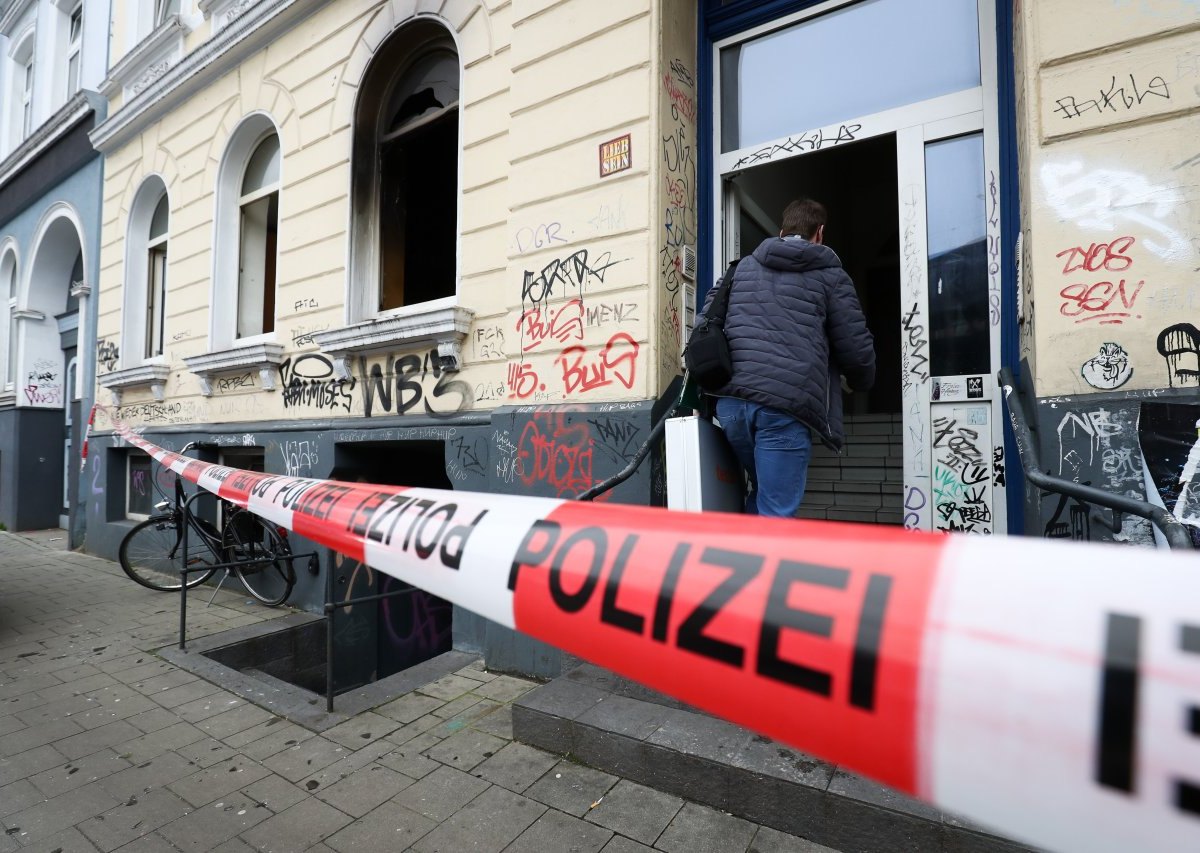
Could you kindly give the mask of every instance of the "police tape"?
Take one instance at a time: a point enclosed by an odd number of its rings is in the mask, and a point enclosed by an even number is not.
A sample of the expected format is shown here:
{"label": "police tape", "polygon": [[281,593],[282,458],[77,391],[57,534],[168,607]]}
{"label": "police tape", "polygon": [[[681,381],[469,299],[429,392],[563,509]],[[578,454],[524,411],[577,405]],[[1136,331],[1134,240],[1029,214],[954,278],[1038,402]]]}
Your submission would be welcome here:
{"label": "police tape", "polygon": [[207,463],[164,450],[117,423],[118,434],[197,485],[299,534],[477,613],[749,728],[1030,843],[1060,851],[1200,850],[1200,563],[1181,555],[1036,539],[931,535],[889,528],[579,503],[539,498],[348,483],[250,472]]}

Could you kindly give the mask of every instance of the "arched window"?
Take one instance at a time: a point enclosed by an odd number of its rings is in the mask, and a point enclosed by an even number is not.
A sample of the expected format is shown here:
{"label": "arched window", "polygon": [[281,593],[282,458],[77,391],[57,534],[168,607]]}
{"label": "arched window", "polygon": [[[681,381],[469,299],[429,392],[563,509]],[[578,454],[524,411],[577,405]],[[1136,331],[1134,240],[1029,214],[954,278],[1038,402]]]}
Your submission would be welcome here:
{"label": "arched window", "polygon": [[10,143],[9,150],[20,144],[33,131],[34,93],[34,34],[31,28],[27,35],[17,43],[11,54],[12,63],[10,67],[11,75],[12,105]]}
{"label": "arched window", "polygon": [[272,120],[264,113],[252,113],[243,119],[234,131],[226,148],[217,177],[213,251],[213,290],[211,348],[214,353],[270,341],[259,341],[254,338],[273,333],[275,327],[279,213],[283,162],[279,133]]}
{"label": "arched window", "polygon": [[125,290],[121,358],[123,367],[134,367],[163,355],[164,349],[168,267],[169,199],[165,185],[159,177],[153,175],[143,183],[136,194],[130,210],[126,245]]}
{"label": "arched window", "polygon": [[457,283],[460,61],[448,32],[433,22],[417,21],[394,34],[376,53],[365,74],[356,106],[354,137],[353,189],[356,224],[351,240],[351,282],[363,292],[350,294],[358,319],[455,295]]}
{"label": "arched window", "polygon": [[3,327],[6,339],[5,354],[4,386],[7,391],[14,387],[16,367],[17,327],[15,314],[17,307],[18,288],[16,254],[10,250],[0,259],[0,294],[5,301],[7,321]]}
{"label": "arched window", "polygon": [[243,175],[238,203],[240,226],[237,335],[241,338],[272,332],[275,322],[276,260],[277,254],[280,151],[278,135],[272,133],[259,142],[250,157]]}
{"label": "arched window", "polygon": [[165,309],[167,278],[167,257],[169,214],[167,194],[164,192],[156,205],[150,221],[147,246],[147,280],[145,358],[162,355],[164,350]]}

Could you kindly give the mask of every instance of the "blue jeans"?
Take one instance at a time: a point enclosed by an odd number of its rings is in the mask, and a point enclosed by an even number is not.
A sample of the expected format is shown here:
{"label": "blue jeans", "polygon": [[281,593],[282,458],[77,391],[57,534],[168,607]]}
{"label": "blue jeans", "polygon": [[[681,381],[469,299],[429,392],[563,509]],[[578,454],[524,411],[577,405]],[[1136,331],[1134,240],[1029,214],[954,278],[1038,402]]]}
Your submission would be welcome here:
{"label": "blue jeans", "polygon": [[794,518],[803,498],[812,446],[809,428],[794,418],[776,409],[739,399],[722,397],[717,399],[716,414],[722,428],[738,459],[749,475],[751,486],[746,501],[746,513],[765,516]]}

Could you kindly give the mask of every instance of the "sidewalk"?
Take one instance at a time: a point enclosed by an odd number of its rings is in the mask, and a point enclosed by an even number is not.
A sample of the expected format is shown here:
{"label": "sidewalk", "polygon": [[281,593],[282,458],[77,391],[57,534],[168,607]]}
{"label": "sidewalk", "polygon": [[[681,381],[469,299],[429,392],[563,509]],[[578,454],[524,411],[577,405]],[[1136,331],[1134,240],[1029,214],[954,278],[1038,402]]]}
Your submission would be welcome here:
{"label": "sidewalk", "polygon": [[[820,846],[580,765],[512,740],[511,703],[535,684],[484,670],[479,662],[317,735],[156,657],[152,652],[177,638],[178,600],[137,586],[112,562],[60,550],[61,543],[0,532],[0,824],[0,853],[12,851],[222,851],[372,851],[550,853],[569,851],[700,853],[832,853]],[[245,596],[222,592],[212,607],[189,608],[190,639],[287,614],[246,603]]]}

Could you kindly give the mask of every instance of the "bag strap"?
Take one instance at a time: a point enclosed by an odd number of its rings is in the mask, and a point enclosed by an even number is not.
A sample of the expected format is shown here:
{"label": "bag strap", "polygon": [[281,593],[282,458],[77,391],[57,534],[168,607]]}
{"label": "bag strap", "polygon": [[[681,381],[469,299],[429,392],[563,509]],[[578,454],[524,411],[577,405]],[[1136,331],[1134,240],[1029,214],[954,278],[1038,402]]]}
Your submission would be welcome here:
{"label": "bag strap", "polygon": [[730,296],[733,284],[734,273],[740,261],[740,257],[730,263],[719,285],[718,290],[705,316],[707,320],[723,325],[727,315]]}

